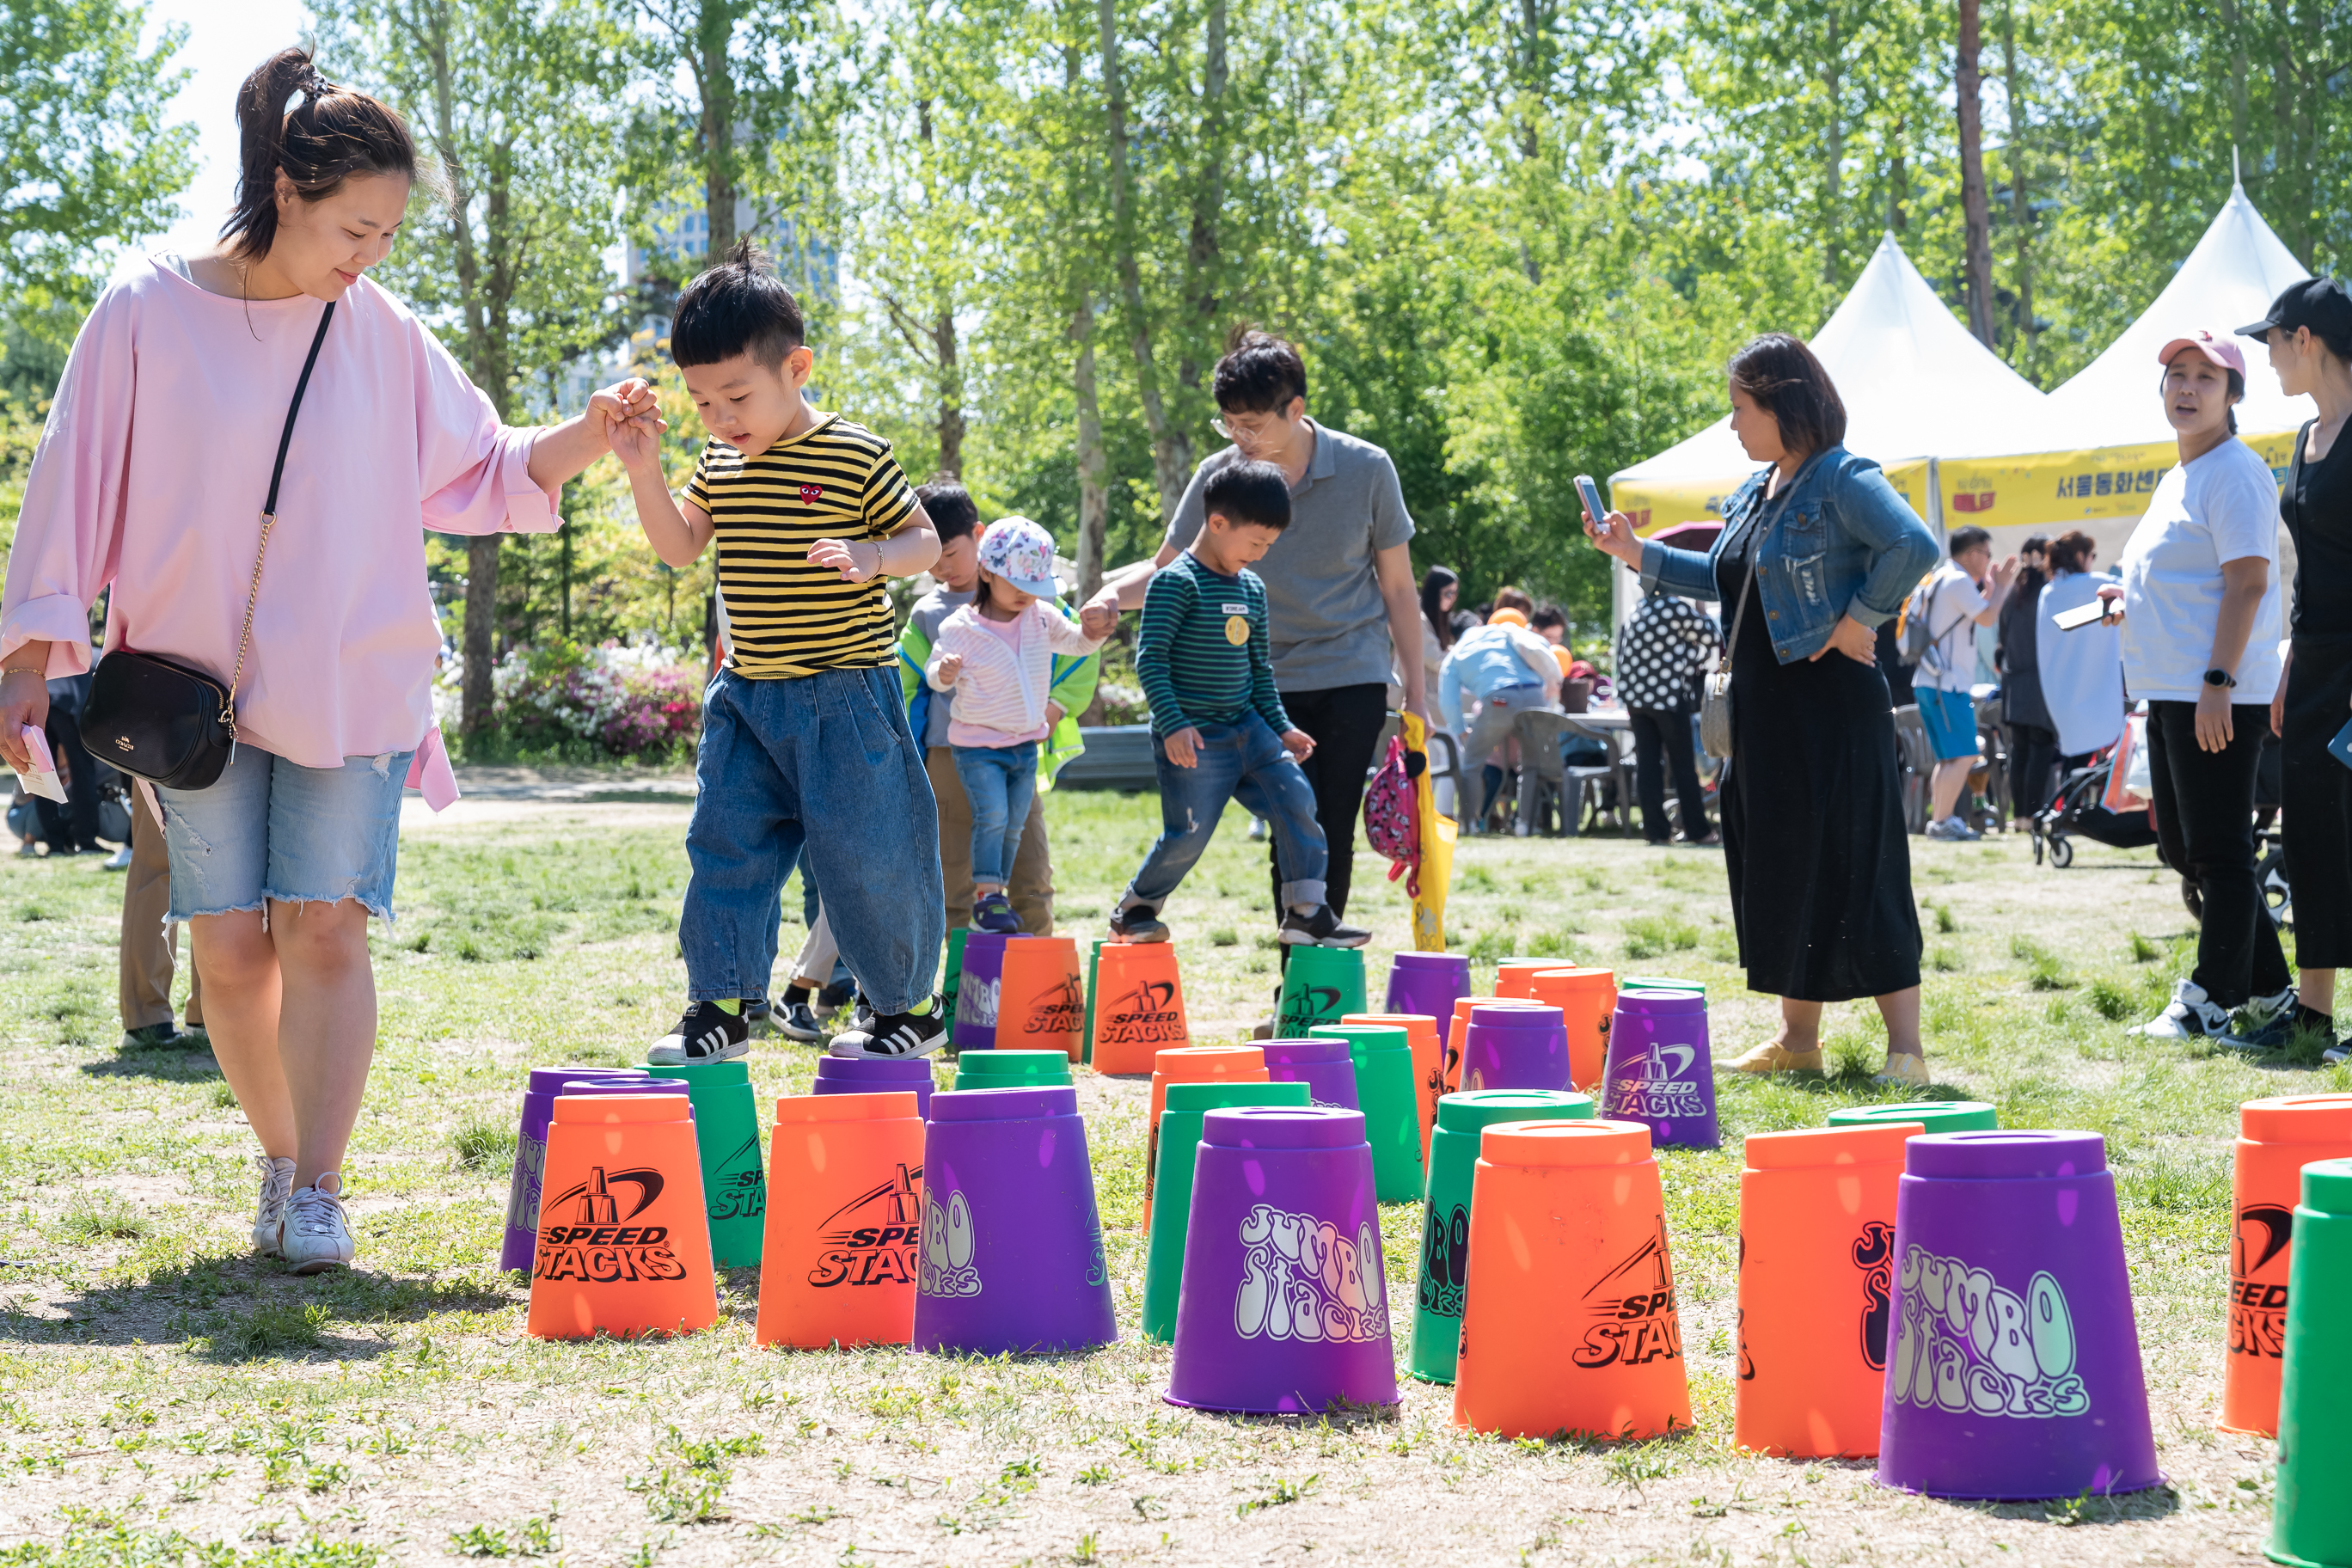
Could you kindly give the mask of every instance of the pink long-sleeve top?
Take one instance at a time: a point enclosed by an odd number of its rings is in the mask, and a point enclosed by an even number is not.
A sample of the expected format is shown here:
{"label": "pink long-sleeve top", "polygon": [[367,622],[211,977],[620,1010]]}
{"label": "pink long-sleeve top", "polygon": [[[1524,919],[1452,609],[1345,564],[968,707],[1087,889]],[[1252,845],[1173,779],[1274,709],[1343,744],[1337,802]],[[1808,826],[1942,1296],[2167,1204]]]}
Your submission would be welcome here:
{"label": "pink long-sleeve top", "polygon": [[[532,484],[526,468],[536,430],[508,427],[429,331],[403,305],[363,277],[338,302],[292,436],[236,708],[239,739],[307,767],[335,768],[347,757],[418,751],[410,779],[439,805],[456,795],[432,713],[430,686],[441,637],[426,580],[423,530],[461,534],[552,531],[556,495]],[[205,669],[226,684],[233,670],[273,460],[289,400],[324,306],[310,297],[253,302],[212,294],[158,262],[107,290],[77,337],[29,473],[0,605],[0,659],[28,640],[48,640],[51,679],[89,668],[88,607],[112,584],[104,648],[128,647]]]}

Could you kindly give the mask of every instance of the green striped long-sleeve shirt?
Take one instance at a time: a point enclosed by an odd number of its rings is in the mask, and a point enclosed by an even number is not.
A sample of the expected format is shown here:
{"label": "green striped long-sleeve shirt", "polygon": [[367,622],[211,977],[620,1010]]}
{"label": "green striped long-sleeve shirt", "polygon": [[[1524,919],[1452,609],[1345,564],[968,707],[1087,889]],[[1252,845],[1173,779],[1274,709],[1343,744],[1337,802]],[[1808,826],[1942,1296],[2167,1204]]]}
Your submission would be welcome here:
{"label": "green striped long-sleeve shirt", "polygon": [[1278,735],[1292,727],[1275,688],[1270,661],[1266,597],[1262,579],[1247,569],[1229,577],[1207,568],[1188,549],[1150,580],[1141,616],[1134,662],[1151,710],[1154,733],[1166,736],[1198,722],[1232,722],[1254,709]]}

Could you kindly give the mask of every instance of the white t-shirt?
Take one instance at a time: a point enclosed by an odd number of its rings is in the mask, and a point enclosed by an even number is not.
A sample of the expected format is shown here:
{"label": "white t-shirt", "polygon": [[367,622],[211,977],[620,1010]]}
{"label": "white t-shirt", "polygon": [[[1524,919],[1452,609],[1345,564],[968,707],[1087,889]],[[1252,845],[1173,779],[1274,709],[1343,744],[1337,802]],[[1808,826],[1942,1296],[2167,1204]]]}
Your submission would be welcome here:
{"label": "white t-shirt", "polygon": [[2276,551],[2279,524],[2279,484],[2263,459],[2234,437],[2192,462],[2172,468],[2161,481],[2117,563],[2126,599],[2121,640],[2126,679],[2134,699],[2195,701],[2202,689],[2223,593],[2222,563],[2258,557],[2269,567],[2269,580],[2230,693],[2232,704],[2268,704],[2280,680],[2281,596]]}
{"label": "white t-shirt", "polygon": [[1968,693],[1978,680],[1977,618],[1988,606],[1990,602],[1966,571],[1948,558],[1939,563],[1927,588],[1927,627],[1935,638],[1919,661],[1914,683],[1942,691]]}

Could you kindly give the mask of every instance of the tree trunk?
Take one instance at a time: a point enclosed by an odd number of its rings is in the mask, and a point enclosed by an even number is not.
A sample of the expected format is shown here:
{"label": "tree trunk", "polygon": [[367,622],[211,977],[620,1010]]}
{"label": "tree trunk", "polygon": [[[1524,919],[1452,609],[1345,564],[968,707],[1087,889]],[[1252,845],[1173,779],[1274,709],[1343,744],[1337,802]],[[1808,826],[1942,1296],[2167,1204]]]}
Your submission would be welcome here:
{"label": "tree trunk", "polygon": [[709,258],[716,260],[734,245],[737,191],[734,164],[734,98],[730,58],[735,0],[702,0],[698,19],[697,76],[702,105],[699,131],[705,184]]}
{"label": "tree trunk", "polygon": [[2233,153],[2246,144],[2249,131],[2248,55],[2245,47],[2238,0],[2220,0],[2220,16],[2229,44],[2229,88]]}
{"label": "tree trunk", "polygon": [[2032,216],[2027,193],[2027,135],[2023,82],[2020,77],[2014,23],[2014,0],[2004,8],[2002,33],[2004,77],[2006,89],[2011,215],[2015,250],[2013,286],[2017,338],[2011,358],[2031,364],[2036,331],[2032,299]]}
{"label": "tree trunk", "polygon": [[1129,325],[1131,347],[1137,365],[1138,395],[1153,447],[1155,479],[1163,522],[1172,518],[1189,480],[1192,466],[1191,441],[1167,417],[1157,371],[1149,315],[1137,259],[1131,177],[1128,163],[1127,103],[1119,58],[1118,0],[1097,0],[1098,39],[1106,104],[1106,148],[1112,197],[1116,271]]}
{"label": "tree trunk", "polygon": [[1827,11],[1827,46],[1822,79],[1828,109],[1823,192],[1823,281],[1833,287],[1841,283],[1843,266],[1843,152],[1842,45],[1836,8],[1832,5]]}
{"label": "tree trunk", "polygon": [[1889,140],[1891,150],[1887,191],[1888,209],[1887,228],[1899,237],[1906,232],[1907,225],[1905,205],[1907,194],[1907,174],[1903,139],[1906,130],[1906,121],[1898,116],[1890,128]]}
{"label": "tree trunk", "polygon": [[1964,228],[1964,279],[1970,331],[1988,348],[1996,346],[1991,295],[1992,272],[1988,189],[1983,166],[1979,58],[1981,43],[1980,0],[1959,0],[1956,89],[1960,150]]}
{"label": "tree trunk", "polygon": [[[951,300],[941,300],[929,327],[937,391],[936,426],[940,452],[939,468],[946,473],[961,476],[961,445],[967,427],[961,401],[962,388],[959,361],[959,345]],[[919,102],[919,135],[928,151],[936,145],[930,99]]]}
{"label": "tree trunk", "polygon": [[[1215,331],[1222,308],[1222,261],[1219,229],[1225,183],[1228,0],[1211,0],[1205,22],[1203,85],[1202,98],[1202,163],[1193,190],[1186,266],[1186,298],[1194,319],[1186,335],[1178,370],[1180,384],[1197,392],[1202,386],[1202,363],[1196,350],[1205,342],[1215,353]],[[1191,455],[1187,440],[1185,466],[1189,471]]]}
{"label": "tree trunk", "polygon": [[1082,289],[1069,331],[1075,344],[1074,376],[1076,418],[1076,466],[1079,495],[1077,555],[1079,603],[1088,601],[1100,588],[1106,564],[1108,501],[1105,477],[1107,463],[1097,392],[1093,342],[1094,309],[1091,292]]}

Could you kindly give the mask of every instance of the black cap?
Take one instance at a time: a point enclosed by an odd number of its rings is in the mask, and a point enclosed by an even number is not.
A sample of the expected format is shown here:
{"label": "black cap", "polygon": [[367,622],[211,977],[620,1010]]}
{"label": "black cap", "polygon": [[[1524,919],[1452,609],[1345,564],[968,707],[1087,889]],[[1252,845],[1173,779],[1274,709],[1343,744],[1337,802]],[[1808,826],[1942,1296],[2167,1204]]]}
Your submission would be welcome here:
{"label": "black cap", "polygon": [[2235,334],[2260,340],[2274,328],[2292,331],[2308,326],[2316,336],[2340,342],[2352,339],[2352,296],[2334,279],[2317,277],[2291,286],[2278,295],[2263,320],[2237,329]]}

